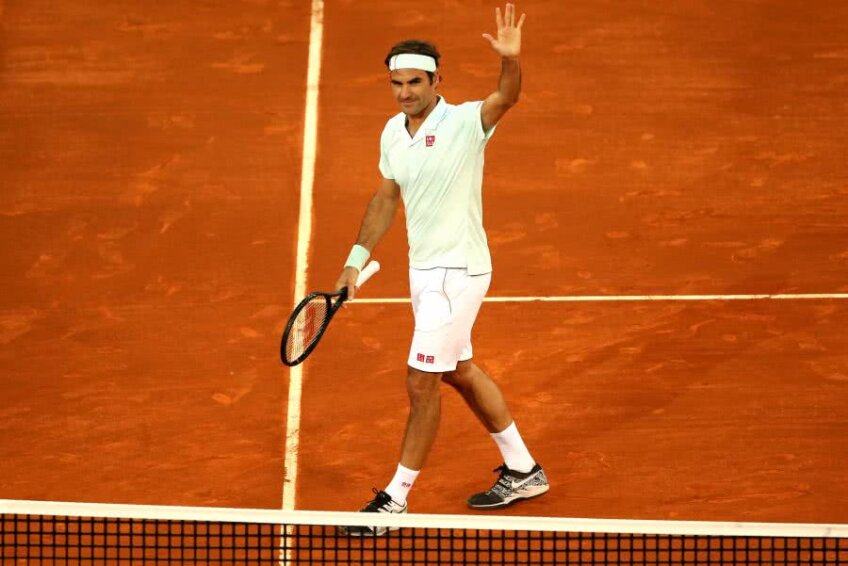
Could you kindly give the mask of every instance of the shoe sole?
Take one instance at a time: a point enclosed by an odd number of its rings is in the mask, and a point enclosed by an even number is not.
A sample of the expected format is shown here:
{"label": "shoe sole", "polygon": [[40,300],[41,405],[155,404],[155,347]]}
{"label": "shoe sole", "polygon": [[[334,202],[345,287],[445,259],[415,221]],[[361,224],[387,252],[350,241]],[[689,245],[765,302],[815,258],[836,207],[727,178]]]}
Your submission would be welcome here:
{"label": "shoe sole", "polygon": [[498,509],[510,506],[516,503],[536,498],[548,492],[551,486],[547,485],[541,491],[525,496],[518,496],[504,502],[490,505],[475,505],[468,502],[468,507],[475,509]]}
{"label": "shoe sole", "polygon": [[390,527],[382,531],[362,532],[352,532],[348,531],[346,527],[340,527],[341,534],[351,537],[377,537],[384,536],[390,532],[396,531],[400,530],[400,527]]}

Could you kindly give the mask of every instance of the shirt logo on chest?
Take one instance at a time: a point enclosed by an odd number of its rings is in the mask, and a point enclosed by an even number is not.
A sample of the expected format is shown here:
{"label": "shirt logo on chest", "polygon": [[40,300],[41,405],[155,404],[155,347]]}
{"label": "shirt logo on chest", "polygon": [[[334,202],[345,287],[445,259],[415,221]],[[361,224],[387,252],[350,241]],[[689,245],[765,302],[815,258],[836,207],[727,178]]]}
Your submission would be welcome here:
{"label": "shirt logo on chest", "polygon": [[425,137],[425,141],[426,147],[431,147],[434,145],[435,141],[435,135],[426,135]]}

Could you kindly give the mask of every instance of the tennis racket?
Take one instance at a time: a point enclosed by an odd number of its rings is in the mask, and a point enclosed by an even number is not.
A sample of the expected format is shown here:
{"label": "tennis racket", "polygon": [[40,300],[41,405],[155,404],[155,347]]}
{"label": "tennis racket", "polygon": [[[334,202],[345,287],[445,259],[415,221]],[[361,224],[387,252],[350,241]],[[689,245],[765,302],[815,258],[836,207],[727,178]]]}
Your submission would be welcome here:
{"label": "tennis racket", "polygon": [[[312,293],[303,299],[295,308],[288,320],[281,340],[280,351],[281,361],[288,366],[294,366],[303,362],[315,348],[328,327],[331,320],[347,299],[347,287],[333,293],[317,292]],[[380,270],[380,264],[376,261],[371,261],[358,275],[356,286],[360,287],[372,276]]]}

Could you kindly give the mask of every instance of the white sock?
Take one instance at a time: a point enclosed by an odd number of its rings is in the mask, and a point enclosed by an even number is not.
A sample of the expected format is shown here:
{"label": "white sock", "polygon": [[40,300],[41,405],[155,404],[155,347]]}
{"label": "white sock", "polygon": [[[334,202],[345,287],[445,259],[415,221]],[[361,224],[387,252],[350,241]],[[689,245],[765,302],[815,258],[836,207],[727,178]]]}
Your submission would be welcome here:
{"label": "white sock", "polygon": [[405,505],[408,494],[412,487],[420,471],[412,470],[398,464],[396,472],[393,478],[384,491],[389,494],[394,501],[401,505]]}
{"label": "white sock", "polygon": [[518,431],[514,421],[511,425],[501,432],[491,434],[501,453],[505,464],[511,470],[523,473],[529,472],[534,467],[536,463],[530,454],[521,437]]}

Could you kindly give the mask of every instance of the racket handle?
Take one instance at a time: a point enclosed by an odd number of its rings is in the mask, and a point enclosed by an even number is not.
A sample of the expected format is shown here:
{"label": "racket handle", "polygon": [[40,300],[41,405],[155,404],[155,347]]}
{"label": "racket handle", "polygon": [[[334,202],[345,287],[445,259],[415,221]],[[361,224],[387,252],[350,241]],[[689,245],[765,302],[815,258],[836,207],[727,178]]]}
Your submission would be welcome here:
{"label": "racket handle", "polygon": [[360,287],[366,283],[368,279],[369,279],[380,270],[381,267],[379,261],[373,260],[367,264],[359,274],[356,283],[356,287]]}

